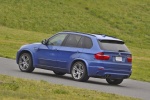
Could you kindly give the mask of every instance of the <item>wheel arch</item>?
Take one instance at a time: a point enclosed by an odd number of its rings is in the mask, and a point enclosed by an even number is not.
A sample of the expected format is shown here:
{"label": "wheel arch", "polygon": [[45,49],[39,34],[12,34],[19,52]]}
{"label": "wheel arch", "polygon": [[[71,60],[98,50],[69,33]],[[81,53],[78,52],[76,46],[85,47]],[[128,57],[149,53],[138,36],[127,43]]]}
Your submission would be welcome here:
{"label": "wheel arch", "polygon": [[80,61],[84,63],[88,74],[88,67],[87,69],[88,64],[87,61],[86,61],[83,59],[76,59],[73,61],[72,62],[70,65],[69,73],[71,73],[71,71],[73,64],[77,62],[78,61]]}
{"label": "wheel arch", "polygon": [[28,50],[23,50],[19,52],[17,59],[17,65],[19,62],[19,58],[21,55],[21,54],[25,53],[29,53],[31,56],[33,63],[33,67],[34,65],[33,53],[32,53]]}

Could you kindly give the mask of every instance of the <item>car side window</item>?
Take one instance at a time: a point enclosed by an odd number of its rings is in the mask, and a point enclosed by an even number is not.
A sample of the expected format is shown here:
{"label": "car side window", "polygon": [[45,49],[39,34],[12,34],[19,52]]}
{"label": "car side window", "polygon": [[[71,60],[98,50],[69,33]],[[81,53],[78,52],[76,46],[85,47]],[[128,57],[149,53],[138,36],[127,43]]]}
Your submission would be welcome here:
{"label": "car side window", "polygon": [[49,39],[48,44],[48,45],[59,46],[61,45],[65,38],[66,38],[67,34],[59,34],[57,35],[56,35],[53,37]]}
{"label": "car side window", "polygon": [[83,49],[84,48],[90,49],[93,45],[91,38],[88,37],[84,37]]}
{"label": "car side window", "polygon": [[83,47],[84,43],[83,45],[84,41],[84,37],[82,37],[79,42],[77,46],[79,48],[83,48]]}
{"label": "car side window", "polygon": [[77,47],[78,42],[80,41],[81,37],[80,35],[76,35],[73,34],[69,35],[68,39],[66,41],[65,46],[70,47]]}

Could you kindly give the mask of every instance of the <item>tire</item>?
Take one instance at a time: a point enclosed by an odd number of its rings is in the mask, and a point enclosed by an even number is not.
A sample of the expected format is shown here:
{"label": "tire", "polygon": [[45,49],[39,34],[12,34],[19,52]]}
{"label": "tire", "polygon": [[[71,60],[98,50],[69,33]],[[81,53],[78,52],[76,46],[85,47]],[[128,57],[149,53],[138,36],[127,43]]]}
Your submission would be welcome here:
{"label": "tire", "polygon": [[52,71],[57,75],[58,75],[62,76],[66,74],[66,73],[56,71]]}
{"label": "tire", "polygon": [[106,80],[109,84],[113,85],[117,85],[121,83],[122,83],[123,79],[112,79],[106,78]]}
{"label": "tire", "polygon": [[71,70],[71,74],[74,80],[84,82],[88,80],[90,78],[88,76],[86,67],[84,63],[80,61],[75,62],[72,66]]}
{"label": "tire", "polygon": [[19,64],[18,62],[19,68],[22,72],[32,72],[35,68],[33,66],[33,61],[31,55],[28,53],[22,53],[19,58]]}

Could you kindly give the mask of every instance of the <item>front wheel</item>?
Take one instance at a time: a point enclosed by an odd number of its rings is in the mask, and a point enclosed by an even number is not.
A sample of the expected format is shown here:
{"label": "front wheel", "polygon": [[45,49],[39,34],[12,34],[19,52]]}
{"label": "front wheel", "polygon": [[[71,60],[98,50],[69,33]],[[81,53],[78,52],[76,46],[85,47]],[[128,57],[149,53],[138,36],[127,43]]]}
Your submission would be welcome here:
{"label": "front wheel", "polygon": [[28,53],[24,53],[20,55],[22,56],[19,57],[19,63],[18,66],[19,64],[19,69],[23,72],[32,72],[34,70],[32,58],[30,54]]}
{"label": "front wheel", "polygon": [[122,83],[123,79],[112,79],[106,78],[106,81],[110,84],[114,85],[118,85],[118,84]]}
{"label": "front wheel", "polygon": [[84,63],[80,61],[78,61],[74,63],[71,70],[71,74],[74,80],[78,81],[82,81],[83,82],[88,80],[90,78],[88,76],[86,67]]}

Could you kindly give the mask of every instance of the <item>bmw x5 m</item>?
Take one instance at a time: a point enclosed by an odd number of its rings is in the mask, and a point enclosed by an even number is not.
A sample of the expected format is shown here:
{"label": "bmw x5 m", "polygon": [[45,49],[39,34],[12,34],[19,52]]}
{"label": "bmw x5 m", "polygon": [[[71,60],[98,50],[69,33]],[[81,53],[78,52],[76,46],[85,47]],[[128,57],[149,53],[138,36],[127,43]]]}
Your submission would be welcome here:
{"label": "bmw x5 m", "polygon": [[88,77],[104,78],[109,84],[113,84],[116,85],[121,83],[124,79],[129,78],[132,72],[132,56],[129,50],[123,41],[119,39],[110,36],[104,35],[92,34],[88,34],[77,32],[60,32],[49,38],[44,40],[40,43],[36,43],[25,45],[24,45],[18,50],[17,54],[16,61],[19,66],[19,69],[23,72],[31,72],[36,68],[51,70],[57,75],[63,75],[67,73],[72,75],[73,79],[77,81],[86,81],[90,78]]}

